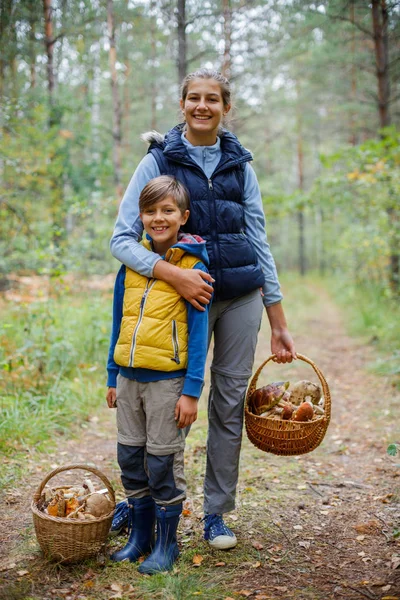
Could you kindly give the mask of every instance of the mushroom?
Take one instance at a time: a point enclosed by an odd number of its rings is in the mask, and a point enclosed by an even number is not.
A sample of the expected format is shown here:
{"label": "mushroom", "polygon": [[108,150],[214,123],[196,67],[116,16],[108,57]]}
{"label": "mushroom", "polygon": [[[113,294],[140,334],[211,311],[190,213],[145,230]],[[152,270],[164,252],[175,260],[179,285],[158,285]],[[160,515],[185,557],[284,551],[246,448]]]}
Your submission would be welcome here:
{"label": "mushroom", "polygon": [[289,382],[275,382],[257,389],[253,394],[251,399],[251,403],[254,414],[261,415],[263,412],[267,411],[277,405],[284,395],[289,386]]}
{"label": "mushroom", "polygon": [[112,503],[102,494],[98,493],[94,493],[88,497],[85,504],[85,514],[90,514],[96,517],[101,517],[108,514],[112,509]]}
{"label": "mushroom", "polygon": [[313,407],[310,403],[306,401],[301,404],[300,405],[295,412],[292,418],[294,421],[303,422],[312,420],[314,413]]}
{"label": "mushroom", "polygon": [[297,382],[290,387],[290,401],[294,404],[298,406],[307,399],[310,399],[313,405],[318,404],[321,398],[321,389],[319,385],[306,380],[302,380]]}

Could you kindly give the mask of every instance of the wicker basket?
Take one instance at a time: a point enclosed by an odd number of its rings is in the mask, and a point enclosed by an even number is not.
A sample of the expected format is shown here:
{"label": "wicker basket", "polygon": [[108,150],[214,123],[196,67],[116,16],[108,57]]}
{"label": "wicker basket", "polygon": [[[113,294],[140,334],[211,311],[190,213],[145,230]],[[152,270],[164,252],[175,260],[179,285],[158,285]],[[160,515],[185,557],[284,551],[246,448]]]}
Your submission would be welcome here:
{"label": "wicker basket", "polygon": [[46,558],[64,563],[73,562],[91,557],[97,554],[104,546],[111,526],[114,509],[108,514],[95,520],[85,521],[51,516],[39,510],[37,504],[47,482],[57,474],[68,470],[79,469],[90,472],[97,476],[106,486],[112,501],[115,507],[115,497],[113,489],[108,479],[96,468],[86,465],[73,464],[57,468],[47,475],[39,486],[32,500],[31,507],[36,535],[40,546]]}
{"label": "wicker basket", "polygon": [[321,443],[329,424],[331,413],[331,399],[328,385],[321,371],[309,358],[297,353],[297,357],[311,366],[317,374],[321,384],[325,402],[325,414],[307,422],[298,422],[287,420],[276,420],[269,417],[263,417],[253,414],[249,409],[249,405],[252,395],[256,389],[258,377],[265,365],[273,359],[275,355],[271,356],[261,364],[251,380],[247,393],[245,405],[245,422],[246,430],[249,440],[258,448],[266,452],[270,452],[277,455],[301,455],[312,451]]}

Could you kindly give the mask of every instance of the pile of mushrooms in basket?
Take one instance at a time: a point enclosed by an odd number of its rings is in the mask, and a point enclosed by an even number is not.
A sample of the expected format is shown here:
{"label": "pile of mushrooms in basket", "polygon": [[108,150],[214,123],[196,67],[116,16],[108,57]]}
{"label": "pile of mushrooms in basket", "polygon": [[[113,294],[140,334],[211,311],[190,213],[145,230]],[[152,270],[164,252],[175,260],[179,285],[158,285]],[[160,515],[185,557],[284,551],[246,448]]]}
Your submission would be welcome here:
{"label": "pile of mushrooms in basket", "polygon": [[256,389],[251,398],[249,404],[249,410],[254,414],[263,417],[267,417],[276,420],[290,420],[300,422],[310,421],[315,419],[324,414],[324,397],[323,399],[320,385],[306,380],[302,380],[292,384],[288,381],[273,382],[263,387]]}

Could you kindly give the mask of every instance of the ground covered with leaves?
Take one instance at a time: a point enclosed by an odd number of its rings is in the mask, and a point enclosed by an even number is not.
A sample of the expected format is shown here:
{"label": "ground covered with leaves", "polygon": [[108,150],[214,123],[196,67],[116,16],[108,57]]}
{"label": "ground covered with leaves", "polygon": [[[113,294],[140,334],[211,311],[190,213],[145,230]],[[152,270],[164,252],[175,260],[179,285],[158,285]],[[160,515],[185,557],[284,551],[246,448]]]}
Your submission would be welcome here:
{"label": "ground covered with leaves", "polygon": [[[1,493],[1,526],[0,599],[5,600],[86,600],[137,599],[184,600],[194,598],[209,600],[272,600],[285,599],[308,600],[391,600],[400,599],[400,461],[387,455],[387,446],[399,438],[399,392],[392,378],[373,375],[368,368],[374,358],[374,347],[369,340],[349,337],[339,309],[323,290],[314,285],[302,288],[303,301],[300,307],[292,298],[286,308],[298,351],[312,359],[320,368],[328,381],[332,398],[332,420],[322,444],[312,453],[294,457],[281,457],[261,452],[244,437],[237,508],[227,516],[227,522],[237,534],[239,545],[232,551],[213,551],[202,539],[202,481],[205,463],[206,425],[205,397],[201,400],[202,412],[188,439],[187,452],[188,499],[180,526],[181,555],[173,572],[150,577],[139,576],[136,565],[110,563],[108,554],[124,542],[124,537],[111,540],[104,554],[83,564],[63,565],[48,562],[41,556],[32,525],[30,502],[37,485],[52,468],[65,464],[94,464],[108,476],[121,499],[115,444],[115,414],[103,405],[70,436],[55,437],[52,446],[43,451],[30,448],[24,455],[6,457],[8,468],[17,475]],[[267,365],[258,382],[263,384],[280,379],[317,379],[310,367],[300,360],[289,366]],[[269,355],[269,332],[266,318],[260,334],[255,367]]]}

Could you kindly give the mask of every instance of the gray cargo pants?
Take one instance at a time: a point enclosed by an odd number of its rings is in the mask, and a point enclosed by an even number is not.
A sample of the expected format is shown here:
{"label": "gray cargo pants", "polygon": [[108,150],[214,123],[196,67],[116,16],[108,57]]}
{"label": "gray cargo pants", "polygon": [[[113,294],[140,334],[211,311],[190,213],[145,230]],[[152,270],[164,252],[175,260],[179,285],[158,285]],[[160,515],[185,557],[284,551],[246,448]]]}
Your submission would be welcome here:
{"label": "gray cargo pants", "polygon": [[258,289],[245,296],[227,301],[216,302],[212,304],[209,315],[209,343],[214,333],[214,350],[211,368],[211,384],[208,405],[208,420],[207,461],[204,488],[204,514],[216,513],[221,514],[235,509],[235,500],[243,426],[244,402],[248,380],[251,376],[258,333],[260,328],[263,310],[262,298]]}

